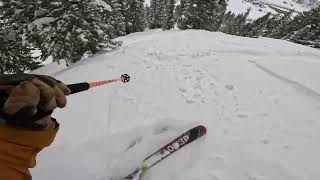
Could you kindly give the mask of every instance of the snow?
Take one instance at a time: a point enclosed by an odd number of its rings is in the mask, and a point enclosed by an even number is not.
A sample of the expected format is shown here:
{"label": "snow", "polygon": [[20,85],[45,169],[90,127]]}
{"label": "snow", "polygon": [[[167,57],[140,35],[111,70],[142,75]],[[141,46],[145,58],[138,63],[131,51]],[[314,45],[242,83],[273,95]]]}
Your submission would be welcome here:
{"label": "snow", "polygon": [[[306,10],[304,9],[303,8],[310,8],[310,5],[312,5],[312,2],[309,0],[303,0],[302,3],[298,3],[299,0],[260,0],[260,1],[268,3],[273,4],[280,6],[287,7],[287,8],[291,8],[293,7],[299,11],[303,10]],[[299,10],[299,8],[302,8],[302,9]]]}
{"label": "snow", "polygon": [[132,34],[118,39],[123,41],[123,46],[111,53],[99,55],[68,67],[50,64],[34,72],[52,75],[67,83],[73,83],[114,78],[125,72],[132,76],[132,81],[127,84],[118,83],[69,96],[67,108],[58,110],[54,115],[62,125],[53,145],[40,153],[37,166],[32,172],[35,180],[75,179],[80,180],[106,180],[124,176],[132,172],[143,159],[173,138],[196,125],[203,124],[208,128],[208,135],[187,146],[149,170],[144,176],[143,180],[195,180],[320,180],[319,164],[320,160],[320,120],[320,51],[307,47],[280,40],[264,38],[253,39],[199,30],[177,31],[168,31],[162,32],[158,30]]}
{"label": "snow", "polygon": [[86,43],[90,40],[86,39],[85,33],[83,33],[78,36],[83,43]]}
{"label": "snow", "polygon": [[28,25],[28,28],[31,29],[35,27],[35,26],[39,29],[40,29],[44,26],[42,25],[50,24],[50,23],[55,21],[57,19],[50,17],[44,17],[37,19]]}
{"label": "snow", "polygon": [[112,11],[112,7],[104,1],[102,0],[92,0],[91,4],[102,7],[104,10],[111,12]]}
{"label": "snow", "polygon": [[282,0],[284,1],[278,0],[259,0],[262,2],[272,4],[279,6],[285,7],[288,8],[293,8],[299,11],[303,11],[307,9],[304,8],[309,8],[308,3],[304,3],[300,4],[295,1],[297,0]]}
{"label": "snow", "polygon": [[271,11],[271,12],[275,13],[274,11],[269,9],[266,10],[262,8],[260,12],[259,9],[258,9],[252,4],[248,2],[244,2],[234,1],[236,0],[232,1],[230,0],[228,3],[228,5],[227,10],[228,10],[236,14],[239,14],[244,13],[249,9],[251,9],[250,13],[248,17],[250,19],[257,19],[259,17],[263,16],[269,12]]}
{"label": "snow", "polygon": [[[14,13],[15,15],[19,14],[23,11],[25,10],[23,9],[14,9]],[[0,4],[0,6],[1,6],[1,5]]]}

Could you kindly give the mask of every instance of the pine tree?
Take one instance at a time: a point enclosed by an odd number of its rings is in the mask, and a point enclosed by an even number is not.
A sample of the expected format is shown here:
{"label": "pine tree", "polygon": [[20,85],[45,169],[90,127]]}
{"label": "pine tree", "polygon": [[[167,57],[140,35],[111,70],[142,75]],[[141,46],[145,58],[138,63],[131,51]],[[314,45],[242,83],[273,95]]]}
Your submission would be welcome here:
{"label": "pine tree", "polygon": [[0,74],[9,73],[14,73],[23,72],[35,69],[39,67],[40,63],[34,55],[33,57],[31,53],[33,49],[28,43],[24,42],[23,37],[21,34],[21,27],[17,25],[12,23],[13,22],[9,17],[13,18],[14,15],[20,12],[18,9],[14,10],[12,8],[12,2],[5,2],[0,8],[0,40],[1,44],[0,49]]}
{"label": "pine tree", "polygon": [[77,0],[68,0],[70,1],[58,0],[53,1],[47,0],[40,1],[36,0],[25,1],[21,0],[17,0],[13,1],[9,0],[4,0],[3,2],[9,9],[6,14],[6,17],[15,29],[19,29],[19,36],[23,37],[24,43],[27,44],[32,44],[35,48],[39,48],[42,52],[41,57],[44,61],[51,55],[54,61],[65,60],[74,62],[80,59],[84,53],[88,52],[95,53],[104,50],[110,50],[116,47],[117,43],[111,41],[110,37],[112,37],[112,28],[110,24],[109,25],[112,8],[102,0],[85,0],[81,1]]}
{"label": "pine tree", "polygon": [[216,19],[217,17],[217,24],[214,26],[216,26],[214,30],[214,31],[218,31],[220,28],[222,24],[224,15],[225,14],[227,9],[227,5],[228,5],[226,0],[218,0],[218,7],[216,12],[217,14]]}
{"label": "pine tree", "polygon": [[174,12],[175,8],[175,0],[169,0],[167,5],[165,9],[166,9],[165,18],[165,19],[162,29],[165,30],[169,30],[174,28],[175,20]]}
{"label": "pine tree", "polygon": [[309,11],[299,15],[294,18],[288,25],[288,26],[292,28],[290,32],[288,32],[286,36],[284,38],[291,41],[309,46],[314,47],[320,48],[320,6],[317,7]]}
{"label": "pine tree", "polygon": [[110,4],[112,8],[112,10],[110,19],[110,23],[113,29],[113,38],[115,37],[122,36],[126,34],[125,17],[123,13],[124,9],[124,4],[123,0],[111,0]]}
{"label": "pine tree", "polygon": [[155,2],[157,1],[153,0],[150,0],[150,8],[149,6],[150,14],[150,22],[149,27],[150,29],[154,29],[155,27],[155,23],[154,23],[155,21],[156,12],[155,14],[156,11],[156,6]]}
{"label": "pine tree", "polygon": [[147,4],[145,7],[145,11],[146,25],[149,29],[151,25],[151,17],[152,19],[151,14],[151,9]]}
{"label": "pine tree", "polygon": [[243,29],[243,34],[241,34],[242,36],[251,37],[258,37],[262,35],[266,28],[271,16],[271,13],[267,13],[267,14],[257,19],[251,23],[246,24]]}
{"label": "pine tree", "polygon": [[175,12],[175,18],[177,21],[178,18],[182,16],[183,10],[181,4],[180,2],[180,4],[176,5]]}
{"label": "pine tree", "polygon": [[246,13],[238,15],[235,19],[235,25],[234,32],[235,30],[235,35],[240,35],[244,33],[243,30],[244,32],[244,28],[247,23],[247,20],[250,13],[251,9],[249,8]]}
{"label": "pine tree", "polygon": [[280,39],[284,37],[287,33],[285,29],[287,29],[287,28],[289,24],[292,20],[292,15],[293,11],[292,11],[283,15],[279,15],[277,20],[274,21],[275,25],[271,30],[270,28],[270,33],[266,36],[268,37],[277,38],[275,39]]}
{"label": "pine tree", "polygon": [[220,27],[222,23],[224,12],[225,14],[227,4],[225,0],[213,0],[209,1],[205,0],[184,0],[182,1],[181,2],[181,6],[183,10],[182,16],[179,18],[178,23],[178,27],[181,29],[202,29],[212,31],[217,31]]}
{"label": "pine tree", "polygon": [[187,7],[191,6],[190,5],[190,0],[180,0],[180,5],[177,10],[178,10],[177,13],[178,13],[177,24],[178,28],[184,30],[184,29],[188,29],[189,28],[186,22],[186,18],[185,14],[187,13]]}
{"label": "pine tree", "polygon": [[243,33],[243,29],[246,24],[248,15],[249,15],[250,11],[250,9],[248,9],[246,13],[237,15],[237,16],[233,13],[230,12],[230,11],[225,14],[223,20],[222,24],[220,27],[219,31],[229,34],[236,35],[240,35]]}
{"label": "pine tree", "polygon": [[[228,11],[224,16],[223,21],[220,27],[219,31],[223,32],[227,34],[231,34],[234,35],[236,34],[236,20],[237,18],[235,14],[230,11]],[[239,15],[237,16],[239,16],[243,15],[241,14]]]}
{"label": "pine tree", "polygon": [[52,16],[57,19],[51,23],[51,28],[43,33],[42,35],[44,43],[40,45],[43,55],[43,59],[52,56],[54,60],[59,60],[63,59],[67,60],[71,59],[74,62],[78,61],[84,53],[89,52],[94,54],[100,51],[113,49],[116,45],[116,43],[112,42],[110,38],[112,35],[112,27],[109,23],[111,14],[111,7],[103,1],[91,0],[84,0],[80,2],[76,1],[69,1],[59,0],[60,4],[56,4],[50,3],[53,10],[50,11]]}
{"label": "pine tree", "polygon": [[146,27],[144,7],[144,0],[127,0],[126,5],[126,13],[125,17],[126,21],[126,32],[127,34],[137,32],[142,32],[145,28]]}
{"label": "pine tree", "polygon": [[150,29],[152,29],[161,28],[162,26],[163,13],[162,10],[163,4],[162,0],[151,0],[150,3],[150,8],[151,20]]}
{"label": "pine tree", "polygon": [[2,43],[0,47],[0,74],[9,73],[14,73],[25,72],[31,70],[33,70],[39,67],[40,67],[40,62],[38,61],[32,56],[31,51],[32,50],[30,47],[22,45],[20,40],[17,39],[13,41],[13,40],[6,39],[4,36],[0,35],[0,42]]}
{"label": "pine tree", "polygon": [[272,33],[273,29],[277,28],[279,25],[279,16],[281,16],[281,14],[276,14],[278,15],[273,15],[269,17],[269,18],[266,22],[265,27],[264,25],[262,32],[261,30],[260,36],[267,37]]}
{"label": "pine tree", "polygon": [[167,11],[167,6],[170,0],[158,0],[160,1],[159,6],[159,12],[158,10],[159,15],[160,27],[158,28],[163,28],[163,26],[166,22],[167,18],[166,20],[167,15],[166,17]]}

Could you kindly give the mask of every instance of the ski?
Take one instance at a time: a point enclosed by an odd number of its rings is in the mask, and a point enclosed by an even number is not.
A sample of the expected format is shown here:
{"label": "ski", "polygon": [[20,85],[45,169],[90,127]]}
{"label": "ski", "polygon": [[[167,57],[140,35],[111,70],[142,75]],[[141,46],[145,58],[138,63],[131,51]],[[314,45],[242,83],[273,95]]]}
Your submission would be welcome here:
{"label": "ski", "polygon": [[204,126],[200,125],[189,130],[178,137],[166,145],[161,148],[157,151],[149,156],[143,160],[142,164],[132,173],[122,179],[124,180],[139,180],[144,173],[149,169],[160,162],[161,161],[188,144],[196,140],[206,134],[206,129]]}

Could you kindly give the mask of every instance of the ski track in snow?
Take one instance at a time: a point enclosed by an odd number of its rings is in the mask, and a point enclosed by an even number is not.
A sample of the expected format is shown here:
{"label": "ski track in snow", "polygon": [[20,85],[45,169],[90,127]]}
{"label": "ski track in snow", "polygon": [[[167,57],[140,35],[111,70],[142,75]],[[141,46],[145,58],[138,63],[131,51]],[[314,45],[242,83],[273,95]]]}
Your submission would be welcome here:
{"label": "ski track in snow", "polygon": [[308,96],[314,100],[316,100],[320,102],[320,93],[317,92],[312,89],[309,88],[296,81],[292,80],[289,79],[278,74],[263,66],[253,61],[249,61],[254,64],[260,69],[270,75],[292,86],[303,93]]}
{"label": "ski track in snow", "polygon": [[[122,177],[133,171],[145,157],[183,132],[198,124],[204,124],[208,129],[208,134],[203,138],[187,146],[148,171],[142,180],[180,180],[193,179],[212,180],[316,180],[320,178],[318,169],[320,160],[319,154],[320,148],[318,140],[320,136],[320,106],[317,77],[311,76],[306,72],[298,72],[312,82],[316,89],[305,85],[299,80],[293,79],[266,66],[270,59],[288,63],[293,57],[298,58],[307,66],[312,62],[320,68],[319,60],[320,52],[317,50],[283,41],[264,38],[252,39],[202,31],[192,30],[188,31],[151,31],[133,34],[119,38],[125,45],[110,54],[96,56],[64,70],[46,67],[35,72],[49,73],[56,72],[56,77],[68,83],[94,80],[117,76],[124,72],[132,75],[132,81],[126,85],[118,84],[96,88],[84,93],[71,96],[67,108],[54,114],[61,121],[61,128],[54,145],[40,154],[37,168],[33,170],[34,179],[56,180],[58,174],[60,179],[97,180],[105,180]],[[278,66],[288,70],[291,66]]]}

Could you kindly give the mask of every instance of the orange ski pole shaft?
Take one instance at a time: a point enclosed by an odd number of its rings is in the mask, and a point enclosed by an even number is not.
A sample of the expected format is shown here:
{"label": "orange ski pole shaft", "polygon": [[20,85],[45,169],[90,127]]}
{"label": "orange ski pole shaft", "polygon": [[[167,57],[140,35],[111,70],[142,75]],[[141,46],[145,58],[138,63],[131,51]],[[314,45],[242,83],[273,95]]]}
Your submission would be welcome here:
{"label": "orange ski pole shaft", "polygon": [[90,89],[91,88],[92,88],[105,85],[120,81],[124,82],[122,83],[128,83],[130,80],[130,76],[128,74],[124,74],[119,77],[114,79],[101,81],[93,82],[88,82],[73,84],[67,85],[70,89],[71,90],[71,94],[73,94],[85,91]]}

